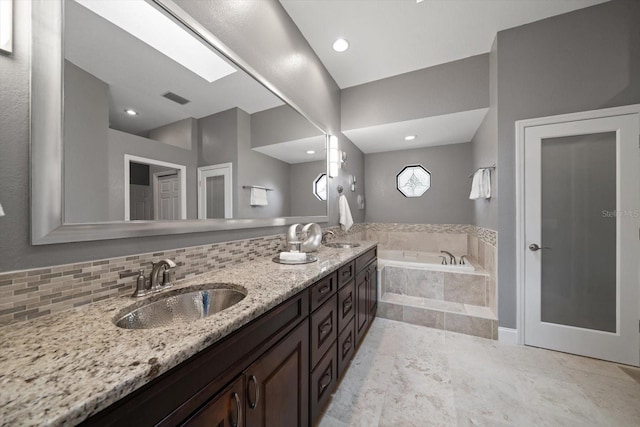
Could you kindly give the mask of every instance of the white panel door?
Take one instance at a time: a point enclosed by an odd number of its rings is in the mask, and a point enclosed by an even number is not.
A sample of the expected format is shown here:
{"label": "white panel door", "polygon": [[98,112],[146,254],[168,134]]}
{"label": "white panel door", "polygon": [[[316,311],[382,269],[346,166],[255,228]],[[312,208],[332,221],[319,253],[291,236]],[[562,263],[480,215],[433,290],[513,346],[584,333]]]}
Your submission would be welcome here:
{"label": "white panel door", "polygon": [[524,344],[639,366],[640,362],[640,335],[639,331],[640,289],[640,177],[639,122],[637,113],[526,127],[524,134],[524,221],[526,250],[524,254],[525,315]]}
{"label": "white panel door", "polygon": [[180,180],[177,173],[172,175],[158,177],[158,202],[159,206],[157,220],[176,220],[181,218],[181,190]]}

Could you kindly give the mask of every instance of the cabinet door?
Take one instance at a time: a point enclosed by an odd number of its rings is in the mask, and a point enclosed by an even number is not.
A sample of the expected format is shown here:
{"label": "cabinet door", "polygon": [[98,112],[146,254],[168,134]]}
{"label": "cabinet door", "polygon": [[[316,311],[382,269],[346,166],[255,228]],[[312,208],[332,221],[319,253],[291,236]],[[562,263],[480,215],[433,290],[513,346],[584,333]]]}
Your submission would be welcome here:
{"label": "cabinet door", "polygon": [[375,262],[368,266],[367,270],[368,274],[368,308],[370,316],[368,321],[372,321],[375,316],[375,311],[377,308],[377,264]]}
{"label": "cabinet door", "polygon": [[227,427],[240,427],[244,426],[243,412],[244,408],[243,398],[244,394],[243,388],[244,382],[242,375],[231,384],[231,385],[215,396],[201,409],[184,423],[183,426],[194,427],[206,426]]}
{"label": "cabinet door", "polygon": [[347,325],[354,316],[356,302],[355,287],[355,281],[352,280],[338,292],[338,331],[341,332]]}
{"label": "cabinet door", "polygon": [[327,301],[316,311],[310,317],[311,369],[314,369],[322,357],[337,338],[337,295],[334,295],[331,299]]}
{"label": "cabinet door", "polygon": [[309,420],[309,343],[308,334],[309,322],[305,320],[300,325],[273,347],[245,371],[244,376],[245,380],[246,426],[284,427],[291,426],[308,426]]}
{"label": "cabinet door", "polygon": [[367,298],[368,290],[368,275],[366,269],[357,274],[355,286],[356,286],[356,311],[355,315],[356,321],[356,333],[357,341],[360,342],[366,329],[368,322],[368,296]]}

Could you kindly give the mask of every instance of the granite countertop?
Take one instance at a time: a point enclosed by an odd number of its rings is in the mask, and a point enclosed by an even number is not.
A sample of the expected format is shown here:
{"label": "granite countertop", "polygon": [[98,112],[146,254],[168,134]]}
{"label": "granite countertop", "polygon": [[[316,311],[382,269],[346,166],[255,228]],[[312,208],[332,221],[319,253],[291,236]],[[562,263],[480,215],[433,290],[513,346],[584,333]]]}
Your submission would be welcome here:
{"label": "granite countertop", "polygon": [[138,301],[126,296],[103,301],[25,322],[0,327],[0,424],[4,426],[15,425],[74,425],[103,409],[306,288],[322,277],[375,246],[376,242],[360,241],[361,247],[346,249],[331,249],[323,246],[317,253],[318,261],[310,264],[290,266],[275,263],[268,257],[222,269],[178,282],[174,288],[182,288],[211,283],[229,283],[247,289],[247,296],[231,308],[194,322],[153,329],[127,330],[116,327],[113,322],[117,314]]}

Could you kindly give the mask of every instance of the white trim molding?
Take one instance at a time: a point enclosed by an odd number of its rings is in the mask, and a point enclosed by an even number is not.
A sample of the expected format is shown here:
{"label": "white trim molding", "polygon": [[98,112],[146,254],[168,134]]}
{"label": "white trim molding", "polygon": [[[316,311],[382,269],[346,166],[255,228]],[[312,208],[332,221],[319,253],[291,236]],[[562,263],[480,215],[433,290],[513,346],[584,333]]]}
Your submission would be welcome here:
{"label": "white trim molding", "polygon": [[498,338],[499,342],[507,344],[518,344],[518,330],[516,329],[502,327],[498,327]]}
{"label": "white trim molding", "polygon": [[517,326],[515,330],[517,335],[517,343],[524,345],[525,339],[525,273],[524,263],[526,251],[525,226],[525,138],[525,132],[527,128],[568,122],[634,114],[640,114],[640,104],[602,109],[522,120],[515,122],[516,152],[515,164],[516,168],[516,272]]}

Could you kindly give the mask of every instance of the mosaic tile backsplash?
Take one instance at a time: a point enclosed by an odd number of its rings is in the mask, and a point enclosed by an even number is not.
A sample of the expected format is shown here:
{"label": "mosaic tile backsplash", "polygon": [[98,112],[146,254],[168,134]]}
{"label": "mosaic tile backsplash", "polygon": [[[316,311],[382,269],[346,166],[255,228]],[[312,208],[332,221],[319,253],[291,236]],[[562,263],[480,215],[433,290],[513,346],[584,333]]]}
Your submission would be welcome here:
{"label": "mosaic tile backsplash", "polygon": [[[4,273],[0,273],[0,325],[26,320],[133,292],[135,277],[119,279],[120,271],[136,271],[143,267],[148,276],[152,262],[165,258],[173,259],[179,265],[175,270],[175,280],[194,277],[205,272],[262,257],[273,256],[285,248],[284,234],[184,248],[78,263]],[[496,232],[471,225],[390,224],[368,223],[355,225],[346,233],[338,227],[329,227],[335,234],[334,240],[343,239],[361,240],[379,231],[415,232],[420,231],[442,234],[464,234],[475,242],[482,242],[495,247]]]}

